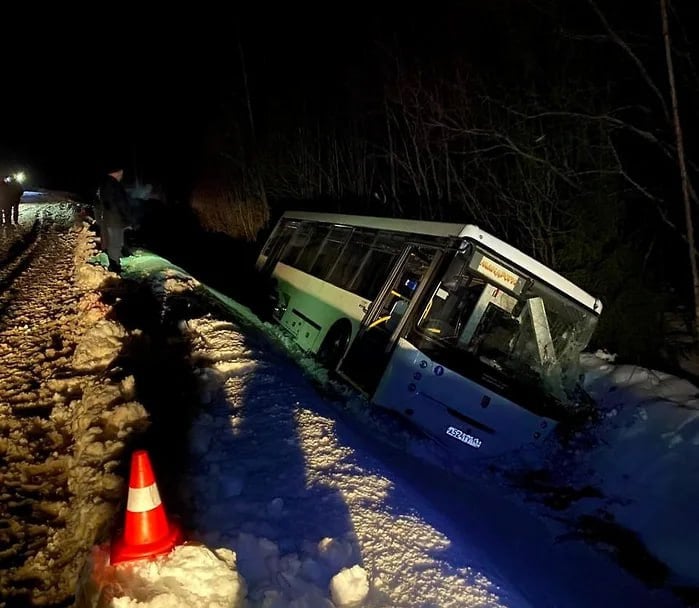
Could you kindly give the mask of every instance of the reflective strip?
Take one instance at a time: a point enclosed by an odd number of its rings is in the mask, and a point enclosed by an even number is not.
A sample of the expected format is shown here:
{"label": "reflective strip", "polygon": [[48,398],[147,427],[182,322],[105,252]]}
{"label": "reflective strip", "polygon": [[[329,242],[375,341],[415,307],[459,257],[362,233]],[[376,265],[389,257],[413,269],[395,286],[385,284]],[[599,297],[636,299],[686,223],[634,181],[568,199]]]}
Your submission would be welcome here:
{"label": "reflective strip", "polygon": [[161,500],[159,494],[156,483],[144,488],[129,488],[127,504],[127,510],[133,512],[144,512],[149,511],[157,507],[161,504]]}

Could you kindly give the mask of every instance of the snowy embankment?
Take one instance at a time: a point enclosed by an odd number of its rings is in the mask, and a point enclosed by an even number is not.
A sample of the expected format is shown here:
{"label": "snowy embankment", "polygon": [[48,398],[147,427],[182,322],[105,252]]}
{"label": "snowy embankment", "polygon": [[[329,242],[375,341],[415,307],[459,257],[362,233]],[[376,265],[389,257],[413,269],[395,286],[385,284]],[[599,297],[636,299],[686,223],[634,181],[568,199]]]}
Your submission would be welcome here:
{"label": "snowy embankment", "polygon": [[127,438],[147,425],[145,410],[134,399],[133,377],[115,377],[106,371],[118,357],[129,332],[108,318],[111,308],[102,302],[100,291],[111,275],[85,262],[94,251],[94,235],[85,226],[75,225],[71,203],[51,205],[23,206],[20,214],[21,226],[2,232],[10,247],[1,269],[0,318],[0,452],[3,460],[0,511],[2,550],[0,556],[0,604],[63,605],[74,594],[76,577],[92,544],[111,526],[118,502],[123,499],[123,479],[115,472],[125,451]]}
{"label": "snowy embankment", "polygon": [[695,515],[699,502],[699,389],[690,382],[665,373],[629,365],[614,365],[609,356],[584,355],[581,362],[585,370],[585,385],[604,417],[596,430],[597,445],[578,459],[579,470],[591,470],[590,478],[607,498],[607,509],[619,524],[637,532],[650,552],[669,566],[678,583],[699,586],[699,518]]}
{"label": "snowy embankment", "polygon": [[[192,536],[212,548],[189,546],[188,559],[182,561],[180,549],[147,565],[121,565],[104,569],[104,549],[95,549],[92,565],[102,574],[102,595],[99,606],[235,606],[244,593],[249,605],[270,608],[314,606],[503,606],[676,605],[667,595],[650,591],[611,562],[577,542],[562,543],[525,508],[513,506],[503,494],[485,486],[469,498],[468,486],[456,496],[450,482],[387,451],[377,460],[365,453],[372,436],[395,446],[402,441],[410,453],[428,453],[418,439],[407,434],[397,442],[395,429],[359,410],[354,400],[328,404],[302,376],[299,369],[274,345],[284,341],[276,329],[265,325],[236,303],[204,287],[183,272],[154,257],[142,256],[129,259],[126,274],[151,280],[165,298],[211,294],[236,314],[240,322],[263,332],[241,330],[240,325],[207,316],[181,323],[192,345],[191,359],[199,380],[204,409],[192,424],[189,467],[182,475],[181,490],[193,518]],[[580,480],[603,479],[613,455],[605,459],[602,442],[586,442],[587,448],[567,455],[565,462],[591,463],[590,467],[574,469]],[[198,582],[208,563],[221,573],[221,588]],[[595,431],[602,438],[615,436],[612,415]],[[594,370],[609,363],[588,361],[589,390],[594,390]],[[358,424],[370,427],[362,440],[349,428]],[[603,489],[611,495],[619,487],[613,478]],[[512,546],[527,546],[526,552],[512,550]],[[385,468],[385,456],[396,466]],[[420,494],[434,494],[428,502]]]}
{"label": "snowy embankment", "polygon": [[[79,590],[80,606],[263,606],[267,608],[298,607],[403,606],[412,608],[433,603],[440,606],[529,606],[515,590],[503,588],[472,563],[482,561],[475,549],[450,548],[451,541],[413,508],[423,501],[413,489],[396,487],[396,480],[381,474],[381,463],[365,459],[338,436],[332,407],[328,407],[291,360],[258,332],[242,331],[238,324],[205,317],[181,324],[192,345],[191,359],[200,382],[203,406],[194,423],[190,439],[190,464],[181,474],[180,490],[191,511],[190,538],[207,545],[186,545],[188,560],[183,560],[180,548],[151,562],[128,562],[112,566],[106,563],[106,547],[96,547]],[[169,306],[181,291],[190,297],[202,287],[187,276],[170,269],[153,277],[156,269],[148,268],[148,273]],[[206,583],[207,564],[215,564],[220,585],[215,588]],[[141,272],[148,266],[148,260],[141,260]]]}
{"label": "snowy embankment", "polygon": [[[569,521],[592,514],[619,527],[581,535],[603,549],[618,540],[610,537],[623,528],[638,535],[649,554],[669,568],[666,577],[657,577],[655,572],[645,572],[643,552],[636,558],[640,564],[626,564],[635,574],[660,585],[667,584],[678,587],[699,585],[699,558],[695,550],[699,543],[699,524],[694,517],[692,506],[699,497],[699,429],[697,425],[697,389],[690,383],[666,374],[629,366],[614,366],[605,356],[584,355],[585,386],[598,403],[601,420],[578,432],[576,439],[551,445],[546,455],[554,472],[564,473],[563,479],[579,487],[588,486],[599,490],[601,495],[572,500],[565,516]],[[234,388],[241,376],[265,377],[265,370],[269,369],[269,357],[240,356],[244,344],[236,346],[229,335],[217,345],[210,327],[207,339],[208,353],[200,358],[213,366],[202,374],[213,374],[214,380],[204,381],[205,393],[211,394],[217,380],[223,382],[228,403],[251,402],[256,394],[268,394],[247,384]],[[351,397],[341,405],[348,415],[372,426],[378,440],[398,446],[402,440],[405,451],[430,459],[430,443],[408,433],[397,440],[394,427],[361,411],[367,404]],[[312,446],[335,433],[328,428],[303,449],[307,479],[311,479],[317,452]],[[442,579],[432,581],[423,591],[425,601],[436,588],[445,591],[440,604],[446,606],[454,596]],[[635,544],[624,537],[617,542],[628,544],[625,548],[613,547],[612,551],[622,563],[628,562],[624,552],[634,551]],[[276,407],[263,417],[262,429],[257,429],[257,437],[269,426],[278,433],[281,426],[272,424]],[[326,379],[312,361],[305,360],[305,369],[321,381]],[[277,328],[262,326],[268,335],[283,343],[287,341]],[[245,485],[238,475],[233,474],[233,495]],[[360,554],[371,563],[372,551],[359,542]],[[203,437],[210,437],[214,427],[221,425],[204,423]],[[231,425],[244,425],[245,414],[231,417]],[[309,427],[298,419],[292,430],[297,434]],[[351,494],[343,492],[343,498],[355,517]],[[399,595],[389,595],[397,605],[411,605]],[[236,456],[231,454],[222,465],[228,473]],[[523,453],[520,461],[516,455],[511,462],[519,467],[529,456]],[[549,527],[565,538],[566,530],[555,524]],[[320,467],[324,473],[332,472],[333,467],[327,462]],[[207,443],[199,451],[214,458]],[[406,560],[428,562],[427,558],[414,555]],[[419,598],[420,591],[412,587],[408,595]],[[463,473],[465,465],[462,461],[453,469]],[[202,328],[197,322],[189,325],[190,331]],[[487,472],[487,463],[480,462],[479,470]],[[293,435],[282,440],[293,445]],[[380,572],[379,560],[371,569]],[[433,462],[446,466],[441,458]],[[397,591],[389,585],[387,593]]]}
{"label": "snowy embankment", "polygon": [[[134,377],[111,378],[105,372],[116,360],[128,337],[126,330],[118,323],[108,318],[110,307],[100,301],[100,289],[111,276],[101,268],[86,264],[86,260],[94,251],[94,235],[85,228],[80,231],[75,257],[75,283],[82,294],[77,304],[76,346],[71,363],[73,373],[67,377],[50,380],[47,385],[55,393],[58,404],[50,416],[54,422],[69,430],[73,442],[66,466],[70,496],[61,512],[67,524],[52,537],[46,550],[37,555],[35,562],[41,563],[49,577],[60,576],[59,588],[67,587],[69,593],[73,592],[78,569],[82,565],[86,551],[111,525],[124,494],[124,479],[114,472],[121,464],[128,438],[133,433],[142,432],[148,424],[146,411],[134,398]],[[74,557],[67,564],[62,557],[72,553]]]}
{"label": "snowy embankment", "polygon": [[600,351],[581,355],[584,387],[596,404],[596,418],[549,437],[543,449],[526,448],[517,453],[494,460],[493,465],[524,492],[523,498],[547,506],[541,509],[544,516],[566,524],[561,533],[568,538],[582,538],[615,556],[628,569],[650,584],[688,590],[690,597],[699,597],[699,520],[695,516],[695,505],[699,504],[699,389],[692,383],[669,374],[632,365],[614,365],[614,355]]}
{"label": "snowy embankment", "polygon": [[[140,607],[163,608],[232,608],[245,605],[246,584],[236,569],[236,556],[231,550],[221,547],[211,550],[190,536],[186,542],[169,553],[149,559],[123,562],[113,566],[109,559],[110,545],[109,541],[94,546],[81,572],[76,589],[76,608],[107,608],[111,607],[130,608]],[[163,307],[167,305],[168,297],[182,290],[188,291],[197,285],[196,281],[172,273],[154,288]],[[126,498],[128,489],[124,486],[122,498]],[[112,526],[121,534],[121,525]]]}
{"label": "snowy embankment", "polygon": [[[699,519],[695,517],[695,506],[699,504],[699,389],[691,382],[663,372],[632,365],[614,365],[614,356],[600,351],[594,354],[586,353],[581,356],[584,387],[596,402],[600,418],[561,441],[554,435],[546,450],[533,456],[525,450],[504,461],[504,467],[528,465],[548,467],[554,477],[571,486],[593,488],[601,497],[591,496],[572,502],[569,515],[583,518],[591,514],[638,535],[649,554],[668,568],[666,575],[650,573],[647,578],[658,584],[699,588]],[[322,384],[329,384],[328,375],[314,360],[301,352],[279,328],[259,321],[248,309],[214,291],[208,291],[247,323],[261,330],[294,354],[306,371]],[[416,442],[409,438],[401,447],[440,466],[463,472],[465,463],[449,462],[427,442]],[[349,398],[347,403],[358,417],[366,416],[365,403],[360,399]],[[383,440],[396,444],[396,435],[383,433]],[[629,567],[643,577],[645,565]],[[604,547],[607,541],[583,532]],[[494,464],[503,464],[503,459],[495,459]],[[339,387],[333,385],[333,392],[337,395]]]}

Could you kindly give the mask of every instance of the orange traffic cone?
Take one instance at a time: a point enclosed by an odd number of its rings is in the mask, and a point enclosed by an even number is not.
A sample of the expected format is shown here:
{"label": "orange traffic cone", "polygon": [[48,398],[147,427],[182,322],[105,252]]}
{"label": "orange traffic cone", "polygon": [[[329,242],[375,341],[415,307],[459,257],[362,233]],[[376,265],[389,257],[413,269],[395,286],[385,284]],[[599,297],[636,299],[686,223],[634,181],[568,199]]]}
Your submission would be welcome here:
{"label": "orange traffic cone", "polygon": [[150,557],[169,552],[181,539],[180,528],[168,521],[164,508],[161,502],[154,475],[148,454],[145,450],[138,450],[132,454],[127,507],[123,537],[112,542],[110,561],[114,564],[125,561]]}

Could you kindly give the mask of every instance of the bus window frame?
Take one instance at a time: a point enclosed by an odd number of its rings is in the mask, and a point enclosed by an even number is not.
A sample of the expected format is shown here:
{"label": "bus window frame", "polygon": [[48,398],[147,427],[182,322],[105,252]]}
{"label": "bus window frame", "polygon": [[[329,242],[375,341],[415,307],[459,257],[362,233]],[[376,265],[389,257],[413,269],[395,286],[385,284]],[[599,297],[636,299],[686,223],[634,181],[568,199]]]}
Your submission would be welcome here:
{"label": "bus window frame", "polygon": [[[305,272],[311,276],[332,284],[328,279],[332,274],[336,265],[341,258],[341,256],[355,232],[355,227],[336,225],[331,225],[327,233],[312,262],[311,263],[308,271],[301,271]],[[344,238],[344,242],[340,241],[342,244],[340,251],[329,270],[325,274],[325,276],[320,276],[320,273],[316,273],[312,272],[315,266],[328,243],[334,230],[348,230],[348,234]]]}
{"label": "bus window frame", "polygon": [[[410,300],[406,309],[394,330],[390,338],[390,342],[393,350],[401,337],[405,337],[408,333],[405,329],[416,322],[414,318],[419,310],[418,306],[422,306],[426,294],[431,287],[444,260],[448,253],[448,249],[435,244],[431,245],[417,242],[407,242],[405,248],[405,252],[409,255],[410,248],[414,246],[423,247],[431,247],[435,249],[435,253],[424,275],[424,279],[417,287],[413,296]],[[385,283],[390,286],[396,275],[392,274],[391,280]]]}
{"label": "bus window frame", "polygon": [[371,253],[375,246],[379,236],[382,233],[377,229],[374,233],[373,238],[352,278],[348,284],[346,290],[354,294],[359,295],[355,289],[358,279],[362,272],[369,258]]}

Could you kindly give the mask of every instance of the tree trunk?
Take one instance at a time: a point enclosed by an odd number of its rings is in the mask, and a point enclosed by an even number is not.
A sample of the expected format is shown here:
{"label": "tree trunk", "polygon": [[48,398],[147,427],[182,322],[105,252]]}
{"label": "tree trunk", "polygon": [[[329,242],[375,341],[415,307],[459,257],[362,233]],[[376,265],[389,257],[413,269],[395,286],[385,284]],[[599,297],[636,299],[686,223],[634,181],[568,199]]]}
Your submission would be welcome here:
{"label": "tree trunk", "polygon": [[672,56],[667,7],[667,0],[660,0],[660,7],[667,68],[672,104],[672,112],[677,152],[677,159],[680,175],[685,214],[687,237],[693,286],[694,310],[694,335],[696,339],[699,322],[699,275],[695,253],[694,232],[688,178],[683,143],[683,135],[680,120]]}
{"label": "tree trunk", "polygon": [[387,99],[387,93],[384,89],[384,111],[386,123],[388,143],[388,153],[390,189],[392,200],[393,202],[397,199],[396,176],[394,161],[395,163],[394,154],[393,137],[391,127],[391,121],[389,113],[389,109]]}

